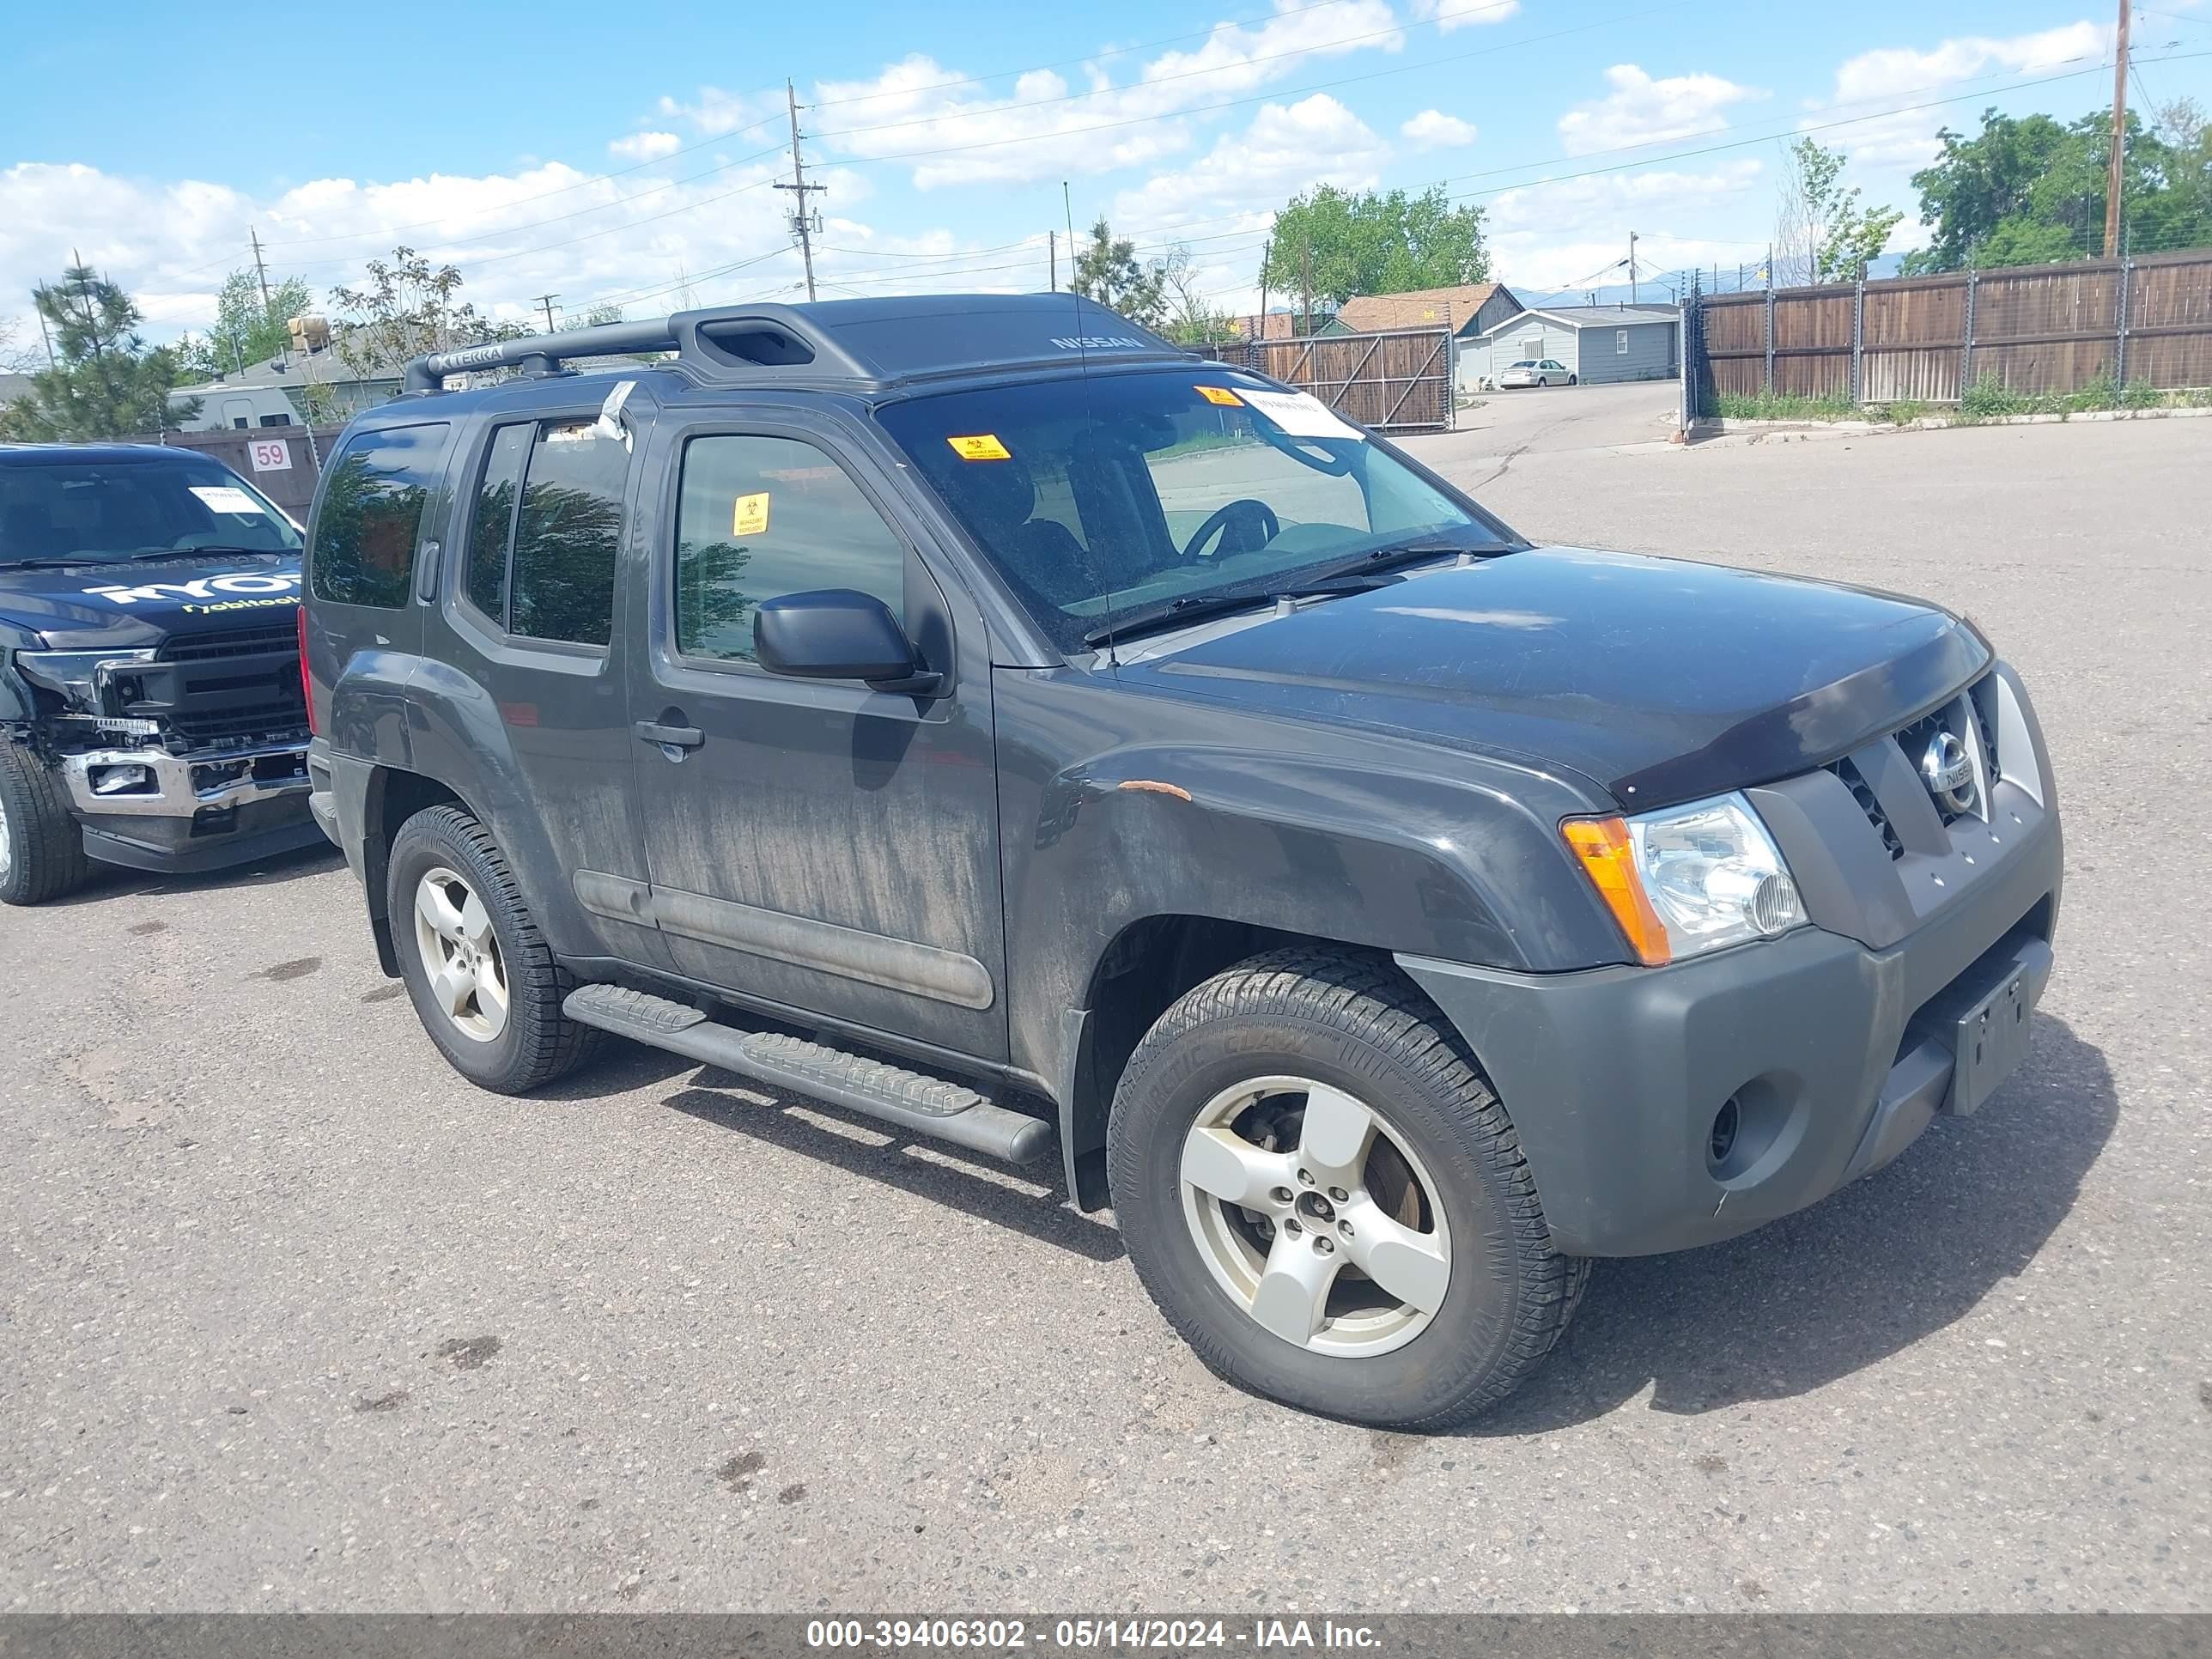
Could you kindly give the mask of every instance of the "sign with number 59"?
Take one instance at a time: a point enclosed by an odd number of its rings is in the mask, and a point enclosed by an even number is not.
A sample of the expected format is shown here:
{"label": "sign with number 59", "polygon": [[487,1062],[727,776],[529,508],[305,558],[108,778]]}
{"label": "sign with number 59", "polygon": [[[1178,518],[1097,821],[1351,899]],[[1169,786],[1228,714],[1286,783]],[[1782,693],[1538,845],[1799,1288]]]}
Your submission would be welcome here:
{"label": "sign with number 59", "polygon": [[249,458],[252,470],[258,473],[292,469],[292,464],[288,444],[281,439],[272,440],[255,440],[249,443]]}

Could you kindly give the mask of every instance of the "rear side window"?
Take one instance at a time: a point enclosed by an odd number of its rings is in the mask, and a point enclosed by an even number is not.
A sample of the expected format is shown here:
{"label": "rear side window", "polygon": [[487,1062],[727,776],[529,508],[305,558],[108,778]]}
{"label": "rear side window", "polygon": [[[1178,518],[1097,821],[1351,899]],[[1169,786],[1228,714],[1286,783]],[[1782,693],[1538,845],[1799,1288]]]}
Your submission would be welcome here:
{"label": "rear side window", "polygon": [[407,602],[422,518],[429,492],[437,481],[437,464],[446,440],[447,426],[441,422],[368,432],[350,441],[335,459],[324,487],[310,560],[312,592],[330,602],[388,609],[402,609]]}
{"label": "rear side window", "polygon": [[616,562],[623,528],[624,489],[629,458],[623,446],[585,419],[501,427],[495,434],[473,501],[463,590],[471,605],[513,635],[596,646],[610,642]]}
{"label": "rear side window", "polygon": [[686,656],[753,661],[752,611],[761,600],[820,589],[852,589],[880,599],[903,623],[905,547],[870,501],[831,457],[807,442],[781,437],[720,435],[693,439],[684,448],[678,526],[676,617],[678,651]]}

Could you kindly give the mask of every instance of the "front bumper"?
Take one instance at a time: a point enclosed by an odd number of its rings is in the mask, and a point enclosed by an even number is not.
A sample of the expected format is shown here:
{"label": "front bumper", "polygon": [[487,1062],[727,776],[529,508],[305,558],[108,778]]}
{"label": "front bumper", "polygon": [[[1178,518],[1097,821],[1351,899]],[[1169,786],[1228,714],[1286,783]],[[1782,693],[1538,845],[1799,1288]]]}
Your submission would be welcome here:
{"label": "front bumper", "polygon": [[88,856],[135,868],[184,872],[221,867],[314,842],[319,834],[308,813],[305,743],[283,743],[178,755],[151,748],[101,750],[64,756],[61,769]]}
{"label": "front bumper", "polygon": [[[1481,1061],[1516,1128],[1558,1249],[1577,1255],[1644,1255],[1719,1241],[1808,1206],[1898,1155],[1941,1111],[1972,1109],[1956,1091],[1955,1019],[1979,997],[2014,983],[2031,1006],[2047,981],[2063,865],[2059,819],[2052,811],[1963,894],[1887,949],[1815,927],[1663,968],[1610,967],[1562,975],[1528,975],[1401,956],[1400,962],[1448,1016]],[[1713,1158],[1716,1118],[1736,1102],[1735,1139],[1727,1158]]]}

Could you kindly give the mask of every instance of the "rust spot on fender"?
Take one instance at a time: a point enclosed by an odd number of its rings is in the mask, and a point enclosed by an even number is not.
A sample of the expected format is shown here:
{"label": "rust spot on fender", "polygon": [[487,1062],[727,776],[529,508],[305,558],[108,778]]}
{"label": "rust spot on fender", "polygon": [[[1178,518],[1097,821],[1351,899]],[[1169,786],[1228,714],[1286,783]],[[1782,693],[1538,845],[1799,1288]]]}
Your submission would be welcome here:
{"label": "rust spot on fender", "polygon": [[1167,782],[1148,780],[1127,780],[1118,784],[1116,788],[1126,791],[1155,793],[1171,796],[1186,802],[1192,802],[1193,797],[1188,791],[1182,787]]}

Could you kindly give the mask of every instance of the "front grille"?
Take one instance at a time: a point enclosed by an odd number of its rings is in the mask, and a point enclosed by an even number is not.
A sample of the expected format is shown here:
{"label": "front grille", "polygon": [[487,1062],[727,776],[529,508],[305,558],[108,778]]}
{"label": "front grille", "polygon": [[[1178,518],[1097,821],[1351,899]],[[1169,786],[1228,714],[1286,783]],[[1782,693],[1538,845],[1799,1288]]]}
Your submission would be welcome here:
{"label": "front grille", "polygon": [[1882,839],[1887,855],[1893,861],[1903,858],[1905,849],[1889,818],[1856,766],[1847,758],[1833,763],[1826,769],[1849,788],[1859,807]]}
{"label": "front grille", "polygon": [[[1946,707],[1898,731],[1893,738],[1916,776],[1919,775],[1920,762],[1930,742],[1939,735],[1952,729],[1950,720],[1953,704]],[[1947,826],[1961,815],[1938,805],[1939,815]]]}
{"label": "front grille", "polygon": [[180,752],[230,742],[303,740],[307,732],[302,700],[296,696],[250,703],[196,707],[189,704],[173,714],[166,723],[170,749]]}
{"label": "front grille", "polygon": [[170,640],[161,649],[158,659],[171,662],[201,661],[277,652],[297,652],[296,623],[282,623],[216,631]]}

